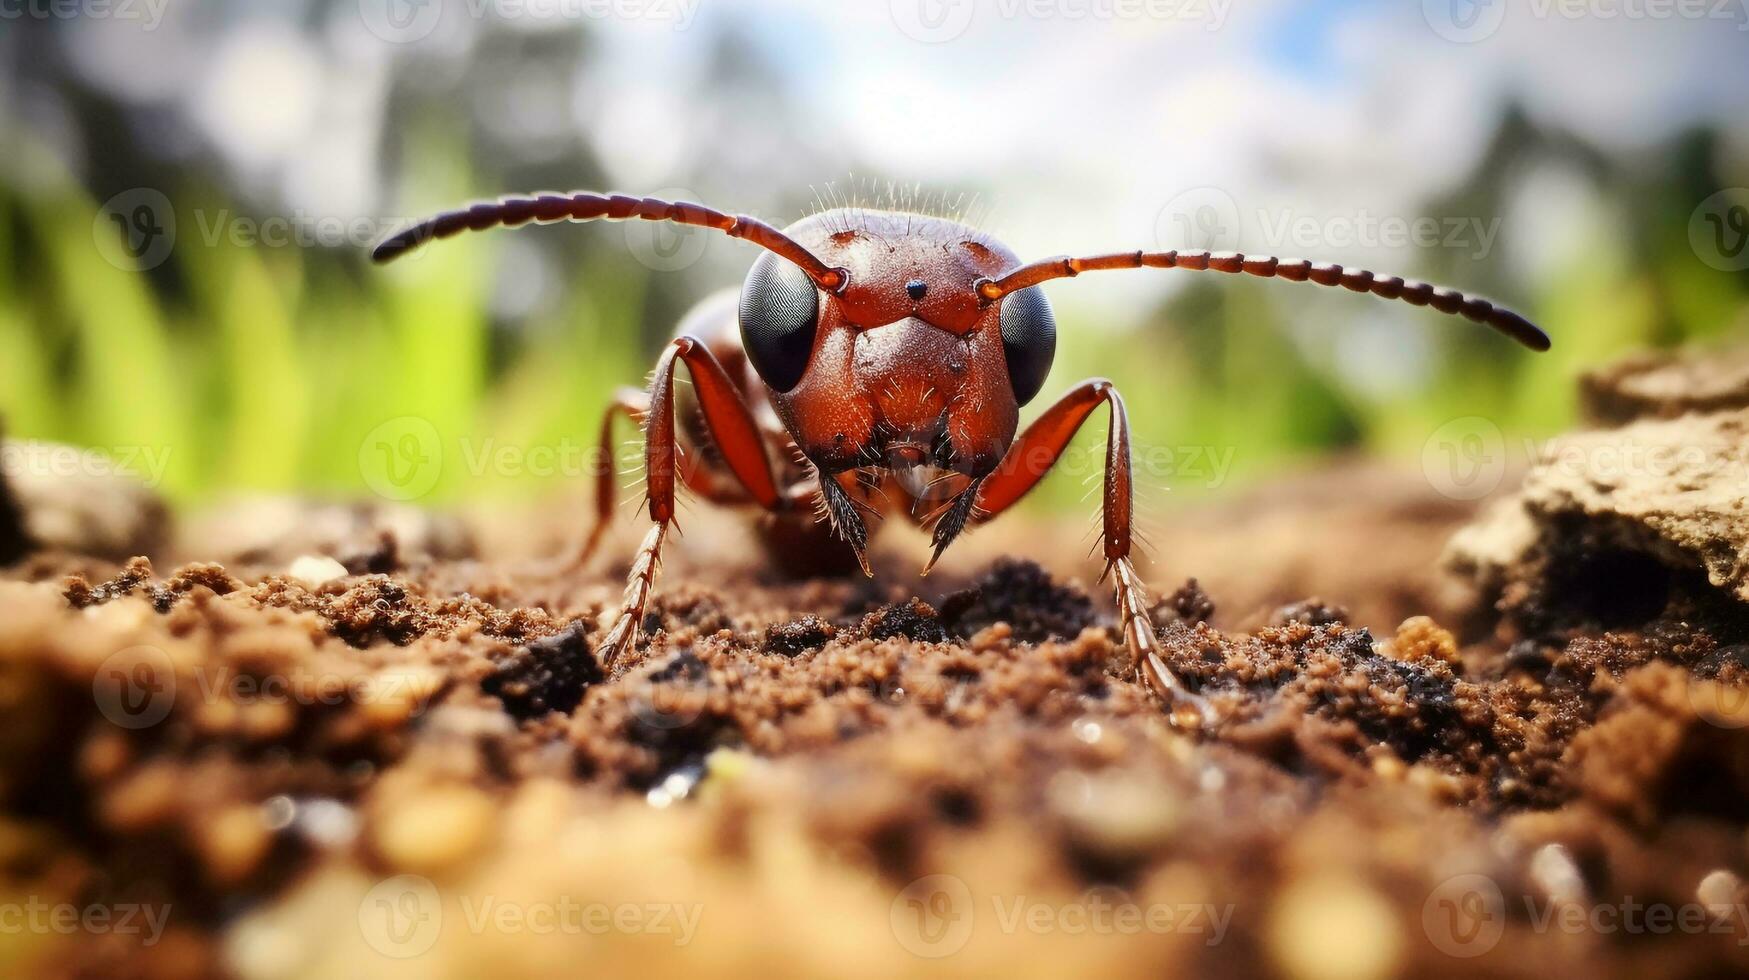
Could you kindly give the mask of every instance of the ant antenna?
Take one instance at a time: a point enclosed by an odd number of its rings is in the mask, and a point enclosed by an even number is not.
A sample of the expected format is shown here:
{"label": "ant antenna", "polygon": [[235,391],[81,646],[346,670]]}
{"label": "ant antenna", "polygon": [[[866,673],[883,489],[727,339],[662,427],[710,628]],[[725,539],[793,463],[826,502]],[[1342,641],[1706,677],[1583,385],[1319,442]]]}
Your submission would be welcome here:
{"label": "ant antenna", "polygon": [[464,231],[477,231],[497,227],[515,227],[528,223],[546,224],[560,221],[621,220],[637,218],[711,228],[758,245],[797,265],[821,288],[833,293],[842,290],[849,280],[845,269],[829,267],[797,242],[766,223],[749,216],[732,216],[696,203],[579,192],[565,194],[548,192],[527,196],[510,196],[445,212],[429,217],[384,239],[371,251],[374,262],[389,262],[429,240],[447,238]]}
{"label": "ant antenna", "polygon": [[1535,351],[1547,351],[1552,344],[1548,335],[1521,315],[1484,299],[1419,281],[1393,276],[1375,276],[1374,272],[1332,264],[1228,252],[1214,253],[1204,250],[1171,250],[1163,252],[1132,252],[1085,257],[1059,256],[1024,265],[995,280],[983,279],[976,286],[982,302],[988,304],[1008,294],[1056,278],[1073,277],[1087,271],[1140,268],[1176,268],[1250,275],[1343,288],[1462,316],[1495,329]]}

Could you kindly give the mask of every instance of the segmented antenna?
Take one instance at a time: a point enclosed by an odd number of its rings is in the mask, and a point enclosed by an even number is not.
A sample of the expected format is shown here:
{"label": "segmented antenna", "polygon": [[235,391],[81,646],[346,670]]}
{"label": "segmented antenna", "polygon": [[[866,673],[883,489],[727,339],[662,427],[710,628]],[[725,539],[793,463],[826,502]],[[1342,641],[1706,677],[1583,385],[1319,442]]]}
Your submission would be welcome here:
{"label": "segmented antenna", "polygon": [[732,216],[700,204],[585,192],[560,193],[547,192],[524,196],[509,196],[437,214],[387,237],[374,248],[371,258],[379,263],[390,261],[430,240],[448,238],[465,231],[478,231],[496,227],[516,227],[530,222],[544,224],[562,221],[621,220],[636,218],[710,228],[757,245],[797,265],[822,289],[837,291],[849,280],[845,270],[829,267],[798,243],[770,225],[748,215]]}
{"label": "segmented antenna", "polygon": [[1546,351],[1552,346],[1547,334],[1518,313],[1478,297],[1419,281],[1393,276],[1376,276],[1373,272],[1335,264],[1226,252],[1214,253],[1204,250],[1172,250],[1161,252],[1140,251],[1085,257],[1059,256],[1024,265],[995,280],[981,280],[976,286],[983,302],[990,303],[1009,293],[1057,278],[1073,277],[1087,271],[1140,268],[1175,268],[1283,279],[1349,289],[1461,316],[1496,329],[1533,350]]}

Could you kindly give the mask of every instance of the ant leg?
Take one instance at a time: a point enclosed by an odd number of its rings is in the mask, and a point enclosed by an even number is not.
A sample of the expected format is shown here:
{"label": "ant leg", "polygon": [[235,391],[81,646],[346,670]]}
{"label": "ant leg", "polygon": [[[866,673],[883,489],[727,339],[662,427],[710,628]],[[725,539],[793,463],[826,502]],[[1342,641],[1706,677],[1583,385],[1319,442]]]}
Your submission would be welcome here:
{"label": "ant leg", "polygon": [[[613,428],[616,418],[623,417],[634,422],[642,420],[649,412],[650,396],[645,390],[628,387],[619,388],[602,416],[594,465],[596,511],[588,536],[569,567],[576,568],[585,564],[594,556],[615,516],[617,466],[613,438]],[[748,498],[745,491],[700,461],[698,454],[677,450],[680,479],[691,492],[708,501],[719,504],[745,503]]]}
{"label": "ant leg", "polygon": [[614,514],[617,471],[613,440],[613,424],[616,417],[621,415],[635,422],[649,411],[649,397],[645,391],[629,387],[620,387],[604,412],[601,420],[596,454],[594,460],[596,484],[596,514],[590,531],[572,565],[579,566],[586,564],[595,552],[602,540]]}
{"label": "ant leg", "polygon": [[782,509],[786,502],[780,494],[754,417],[726,372],[703,342],[688,335],[674,339],[658,359],[647,396],[644,451],[649,515],[654,524],[640,546],[632,563],[622,606],[601,647],[601,662],[606,668],[635,643],[659,566],[662,543],[675,515],[675,482],[678,452],[675,430],[673,387],[676,360],[684,361],[692,378],[704,422],[731,473],[752,500],[768,510]]}
{"label": "ant leg", "polygon": [[996,469],[979,486],[976,511],[982,520],[989,520],[1013,505],[1039,482],[1061,456],[1072,438],[1102,401],[1110,406],[1102,511],[1106,574],[1112,577],[1122,630],[1137,671],[1167,706],[1173,710],[1175,720],[1193,727],[1207,726],[1214,716],[1206,700],[1186,689],[1167,666],[1148,612],[1148,594],[1131,561],[1133,496],[1129,425],[1123,399],[1108,380],[1096,379],[1082,383],[1045,411],[1013,444]]}

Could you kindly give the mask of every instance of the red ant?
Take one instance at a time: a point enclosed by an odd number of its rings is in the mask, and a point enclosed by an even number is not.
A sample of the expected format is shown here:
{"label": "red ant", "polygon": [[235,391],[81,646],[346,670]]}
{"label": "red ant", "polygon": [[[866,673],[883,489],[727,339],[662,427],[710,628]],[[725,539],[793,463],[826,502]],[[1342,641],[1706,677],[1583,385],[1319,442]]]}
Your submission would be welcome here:
{"label": "red ant", "polygon": [[[867,574],[865,511],[879,515],[874,496],[895,492],[913,517],[923,505],[940,505],[918,523],[933,527],[933,552],[924,574],[969,524],[998,517],[1038,483],[1098,405],[1110,406],[1103,497],[1103,551],[1133,666],[1169,708],[1186,708],[1190,724],[1208,721],[1207,706],[1173,676],[1150,621],[1148,595],[1132,564],[1132,485],[1129,425],[1122,397],[1107,379],[1084,380],[1016,437],[1020,410],[1042,389],[1057,347],[1054,316],[1039,284],[1089,271],[1149,267],[1240,273],[1334,286],[1466,316],[1541,352],[1550,338],[1519,314],[1455,291],[1333,264],[1201,251],[1131,252],[1023,263],[1006,246],[958,221],[912,213],[839,208],[805,218],[782,231],[748,216],[732,216],[698,204],[581,192],[510,197],[436,215],[382,241],[372,253],[375,261],[391,260],[431,238],[531,222],[643,219],[711,228],[762,247],[738,295],[709,298],[689,313],[658,360],[647,392],[621,388],[601,425],[604,447],[616,413],[644,419],[649,529],[631,565],[623,606],[601,645],[603,665],[609,665],[636,641],[675,507],[675,474],[696,494],[715,503],[755,504],[777,518],[768,528],[791,556],[816,549],[834,531]],[[604,466],[598,481],[598,513],[582,557],[591,555],[613,511],[614,473]],[[675,361],[686,363],[696,393],[677,413],[697,449],[682,452],[676,443]],[[799,531],[797,519],[817,506],[831,531]]]}

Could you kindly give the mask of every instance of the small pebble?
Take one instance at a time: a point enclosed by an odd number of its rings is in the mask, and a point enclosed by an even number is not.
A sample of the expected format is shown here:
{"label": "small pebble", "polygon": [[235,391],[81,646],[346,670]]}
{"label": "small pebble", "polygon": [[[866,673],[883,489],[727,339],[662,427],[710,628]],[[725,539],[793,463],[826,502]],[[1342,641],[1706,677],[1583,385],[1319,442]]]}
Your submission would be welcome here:
{"label": "small pebble", "polygon": [[348,573],[344,565],[331,557],[306,555],[297,558],[290,565],[287,573],[289,577],[297,579],[311,585],[319,585],[326,582],[346,577]]}

